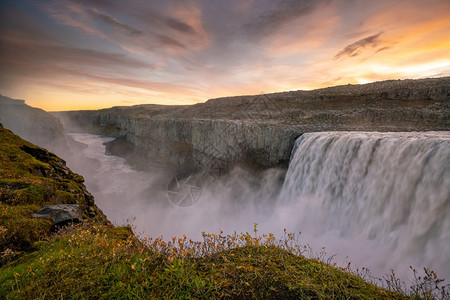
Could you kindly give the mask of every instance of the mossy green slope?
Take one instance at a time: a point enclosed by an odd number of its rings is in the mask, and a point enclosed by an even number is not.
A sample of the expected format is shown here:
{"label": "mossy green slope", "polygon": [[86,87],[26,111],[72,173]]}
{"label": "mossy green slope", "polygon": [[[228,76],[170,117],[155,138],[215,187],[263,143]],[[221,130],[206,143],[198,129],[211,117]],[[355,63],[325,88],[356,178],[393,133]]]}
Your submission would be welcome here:
{"label": "mossy green slope", "polygon": [[48,220],[30,218],[43,204],[71,204],[78,203],[83,211],[83,217],[106,222],[106,218],[100,210],[95,206],[93,196],[88,192],[83,184],[83,177],[74,173],[66,166],[64,161],[53,154],[22,139],[0,125],[0,252],[9,251],[27,251],[31,249],[33,243],[47,236],[52,227]]}

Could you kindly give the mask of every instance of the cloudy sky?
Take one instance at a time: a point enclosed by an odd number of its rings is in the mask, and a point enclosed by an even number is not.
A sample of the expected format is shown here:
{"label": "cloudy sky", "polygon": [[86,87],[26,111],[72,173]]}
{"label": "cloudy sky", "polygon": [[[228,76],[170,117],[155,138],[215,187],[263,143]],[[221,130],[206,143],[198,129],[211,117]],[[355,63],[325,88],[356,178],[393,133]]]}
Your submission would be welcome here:
{"label": "cloudy sky", "polygon": [[49,110],[87,109],[144,103],[173,104],[188,104],[202,102],[214,97],[315,88],[347,83],[363,83],[387,79],[434,77],[450,75],[450,0],[213,0],[172,0],[168,1],[144,0],[115,1],[111,0],[2,0],[0,6],[0,94],[13,98],[26,99],[27,104]]}

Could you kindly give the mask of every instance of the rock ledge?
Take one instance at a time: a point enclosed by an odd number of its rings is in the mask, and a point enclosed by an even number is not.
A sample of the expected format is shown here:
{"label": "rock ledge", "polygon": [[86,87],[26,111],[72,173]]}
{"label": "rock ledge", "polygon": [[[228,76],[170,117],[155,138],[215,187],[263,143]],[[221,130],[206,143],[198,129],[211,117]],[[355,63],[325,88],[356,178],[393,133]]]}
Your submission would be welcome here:
{"label": "rock ledge", "polygon": [[79,223],[82,219],[82,213],[79,204],[60,204],[58,205],[46,205],[42,207],[39,211],[32,215],[32,217],[37,218],[42,218],[50,220],[54,225],[62,225],[70,223]]}

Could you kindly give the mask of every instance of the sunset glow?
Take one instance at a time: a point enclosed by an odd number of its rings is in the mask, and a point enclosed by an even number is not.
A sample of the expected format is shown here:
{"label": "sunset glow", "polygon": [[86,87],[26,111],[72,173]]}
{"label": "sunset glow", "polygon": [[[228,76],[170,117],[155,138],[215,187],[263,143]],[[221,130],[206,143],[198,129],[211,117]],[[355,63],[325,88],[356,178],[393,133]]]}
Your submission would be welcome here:
{"label": "sunset glow", "polygon": [[81,0],[55,0],[37,1],[15,0],[0,2],[0,94],[11,98],[26,99],[28,105],[50,110],[92,109],[115,106],[146,103],[169,104],[189,104],[202,102],[215,97],[316,88],[349,83],[366,83],[380,80],[450,76],[450,1],[444,0],[356,1],[352,0],[252,0],[220,1],[198,0],[145,1]]}

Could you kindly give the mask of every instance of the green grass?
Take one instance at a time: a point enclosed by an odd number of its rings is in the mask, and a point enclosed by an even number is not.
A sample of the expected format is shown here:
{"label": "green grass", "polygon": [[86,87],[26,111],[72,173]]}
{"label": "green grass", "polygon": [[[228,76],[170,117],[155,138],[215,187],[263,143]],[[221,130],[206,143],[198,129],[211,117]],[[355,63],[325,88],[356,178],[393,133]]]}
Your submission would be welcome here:
{"label": "green grass", "polygon": [[30,217],[45,204],[68,204],[79,203],[83,213],[87,219],[89,206],[96,212],[95,220],[106,222],[106,218],[95,206],[88,203],[87,192],[83,184],[83,178],[66,167],[65,162],[53,154],[26,141],[15,135],[10,131],[0,126],[0,255],[0,266],[11,259],[19,256],[25,252],[32,250],[34,243],[46,238],[50,235],[53,228],[49,221]]}
{"label": "green grass", "polygon": [[65,166],[65,162],[53,154],[45,150],[23,140],[9,131],[0,126],[0,199],[1,203],[11,205],[25,205],[30,204],[35,205],[50,204],[73,203],[79,202],[81,206],[87,205],[84,193],[83,178],[79,175],[73,173]]}
{"label": "green grass", "polygon": [[38,206],[34,205],[12,206],[0,204],[0,249],[4,250],[9,249],[12,251],[26,251],[30,250],[35,242],[41,239],[45,239],[50,232],[52,225],[49,220],[31,218],[31,215],[36,212],[39,208]]}
{"label": "green grass", "polygon": [[128,227],[113,227],[102,225],[90,224],[70,228],[54,237],[48,242],[39,244],[39,249],[0,269],[0,298],[12,299],[83,298],[112,298],[129,299],[152,298],[185,299],[191,298],[278,299],[405,299],[406,296],[379,288],[354,275],[314,259],[308,259],[283,249],[266,237],[251,237],[247,234],[228,236],[205,234],[202,242],[189,241],[184,237],[168,243],[158,239],[143,243],[136,238]]}

